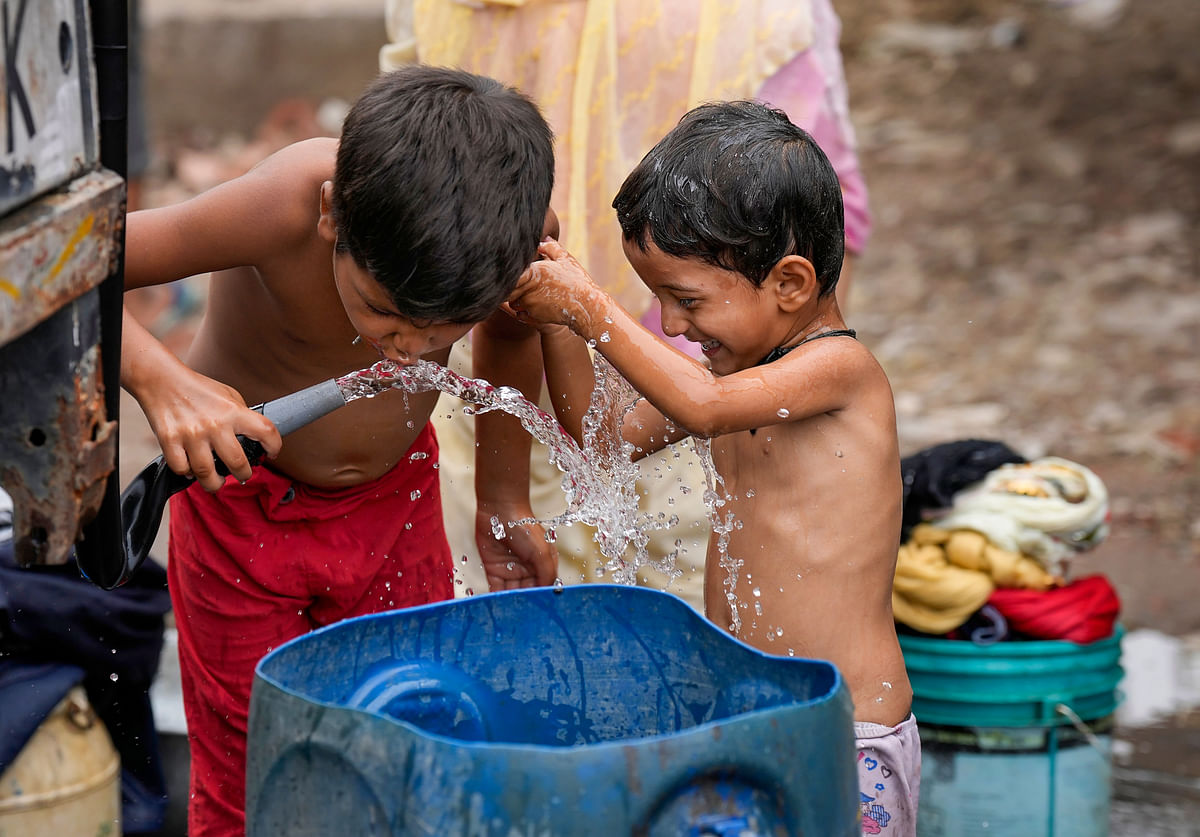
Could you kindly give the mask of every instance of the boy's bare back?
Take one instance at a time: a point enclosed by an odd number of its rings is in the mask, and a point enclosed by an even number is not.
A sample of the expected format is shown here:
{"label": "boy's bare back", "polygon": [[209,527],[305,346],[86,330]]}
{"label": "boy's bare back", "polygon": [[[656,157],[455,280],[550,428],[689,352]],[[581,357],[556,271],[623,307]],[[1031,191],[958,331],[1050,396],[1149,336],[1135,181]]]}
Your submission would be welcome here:
{"label": "boy's bare back", "polygon": [[[130,215],[127,233],[127,288],[162,280],[161,265],[170,264],[180,277],[224,267],[212,273],[206,314],[185,361],[195,371],[233,387],[250,404],[262,402],[378,361],[379,353],[367,344],[351,345],[356,334],[339,299],[332,272],[333,246],[318,235],[321,185],[333,177],[337,140],[321,137],[282,149],[240,178],[173,208]],[[398,393],[353,403],[290,435],[271,466],[316,487],[357,484],[385,474],[407,450],[428,419],[437,399],[437,392],[403,398]],[[194,376],[178,363],[171,381],[157,380],[145,396],[161,403],[172,399],[203,398]],[[448,347],[426,357],[445,364]]]}
{"label": "boy's bare back", "polygon": [[[794,367],[802,374],[814,364],[837,364],[847,391],[845,408],[811,417],[723,435],[712,440],[714,462],[732,499],[730,507],[742,527],[731,532],[727,555],[740,561],[734,593],[739,604],[740,639],[769,653],[830,660],[839,666],[855,701],[855,719],[895,726],[910,711],[911,695],[890,612],[890,592],[899,539],[901,486],[892,392],[885,375],[867,349],[850,337],[836,337],[802,345],[774,364]],[[706,614],[716,623],[729,629],[731,622],[727,568],[714,538],[710,542],[706,565],[705,592]]]}

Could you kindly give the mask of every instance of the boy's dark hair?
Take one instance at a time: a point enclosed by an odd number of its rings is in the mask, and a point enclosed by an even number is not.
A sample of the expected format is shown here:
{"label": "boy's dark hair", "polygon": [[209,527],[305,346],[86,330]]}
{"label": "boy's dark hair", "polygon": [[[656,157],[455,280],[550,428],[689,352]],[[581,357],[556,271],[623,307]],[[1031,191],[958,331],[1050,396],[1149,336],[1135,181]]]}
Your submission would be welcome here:
{"label": "boy's dark hair", "polygon": [[785,256],[795,254],[808,258],[815,268],[821,297],[835,291],[844,255],[844,222],[841,189],[832,165],[812,137],[791,122],[783,112],[752,100],[703,104],[687,113],[630,173],[613,201],[625,238],[645,252],[651,241],[664,253],[679,258],[697,258],[709,264],[742,274],[759,287],[777,262]]}
{"label": "boy's dark hair", "polygon": [[554,179],[552,133],[535,105],[523,94],[492,79],[449,68],[412,65],[379,76],[356,102],[345,119],[337,154],[331,203],[340,250],[347,252],[384,287],[401,313],[418,321],[467,323],[485,319],[508,297],[525,267],[535,259]]}

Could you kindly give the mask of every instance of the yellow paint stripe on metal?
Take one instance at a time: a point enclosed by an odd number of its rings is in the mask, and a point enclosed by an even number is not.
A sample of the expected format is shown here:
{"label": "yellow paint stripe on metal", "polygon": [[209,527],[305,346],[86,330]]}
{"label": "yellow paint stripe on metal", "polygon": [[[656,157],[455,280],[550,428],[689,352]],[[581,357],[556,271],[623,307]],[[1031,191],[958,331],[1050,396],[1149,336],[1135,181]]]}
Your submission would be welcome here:
{"label": "yellow paint stripe on metal", "polygon": [[42,283],[47,283],[51,281],[58,275],[74,253],[79,243],[84,240],[94,227],[95,221],[95,213],[89,213],[80,224],[67,242],[56,263]]}

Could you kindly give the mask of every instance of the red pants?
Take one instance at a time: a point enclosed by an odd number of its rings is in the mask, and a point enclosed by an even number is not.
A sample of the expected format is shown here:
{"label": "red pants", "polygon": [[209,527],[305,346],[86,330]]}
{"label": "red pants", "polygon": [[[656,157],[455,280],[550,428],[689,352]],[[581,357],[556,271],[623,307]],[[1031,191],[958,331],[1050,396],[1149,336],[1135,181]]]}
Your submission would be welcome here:
{"label": "red pants", "polygon": [[[399,464],[375,482],[341,489],[317,489],[260,466],[244,486],[231,478],[215,496],[195,485],[171,498],[168,574],[177,630],[183,694],[191,752],[190,795],[188,834],[193,837],[244,835],[246,723],[254,669],[260,658],[277,646],[310,630],[350,617],[452,598],[452,559],[444,532],[437,469],[437,441],[429,424]],[[411,454],[424,452],[428,458],[412,460]]]}

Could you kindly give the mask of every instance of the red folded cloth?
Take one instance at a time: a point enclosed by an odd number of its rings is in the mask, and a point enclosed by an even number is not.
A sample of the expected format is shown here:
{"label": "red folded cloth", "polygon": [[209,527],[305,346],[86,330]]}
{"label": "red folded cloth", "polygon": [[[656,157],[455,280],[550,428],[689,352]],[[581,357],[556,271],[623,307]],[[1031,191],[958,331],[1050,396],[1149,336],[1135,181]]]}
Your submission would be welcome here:
{"label": "red folded cloth", "polygon": [[1011,630],[1041,639],[1064,640],[1080,643],[1088,643],[1111,636],[1120,608],[1118,594],[1104,575],[1094,575],[1077,579],[1062,587],[1041,591],[1018,589],[996,589],[987,601],[1005,617]]}

